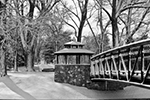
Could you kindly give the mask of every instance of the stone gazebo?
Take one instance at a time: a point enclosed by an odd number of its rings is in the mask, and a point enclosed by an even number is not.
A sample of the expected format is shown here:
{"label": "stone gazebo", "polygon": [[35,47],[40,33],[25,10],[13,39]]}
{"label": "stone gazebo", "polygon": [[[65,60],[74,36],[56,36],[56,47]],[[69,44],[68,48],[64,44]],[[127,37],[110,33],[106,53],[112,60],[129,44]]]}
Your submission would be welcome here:
{"label": "stone gazebo", "polygon": [[55,73],[55,80],[56,82],[67,83],[79,86],[86,86],[87,84],[90,80],[90,58],[94,53],[94,52],[84,49],[83,48],[84,44],[77,42],[72,41],[64,44],[65,48],[61,50],[54,53],[56,56]]}

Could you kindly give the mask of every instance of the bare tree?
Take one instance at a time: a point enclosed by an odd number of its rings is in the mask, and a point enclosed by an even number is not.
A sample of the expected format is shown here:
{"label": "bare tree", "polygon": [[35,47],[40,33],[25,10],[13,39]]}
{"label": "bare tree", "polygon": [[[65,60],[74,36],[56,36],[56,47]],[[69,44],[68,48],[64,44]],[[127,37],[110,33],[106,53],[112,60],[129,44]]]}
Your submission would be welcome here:
{"label": "bare tree", "polygon": [[5,60],[6,54],[5,55],[6,51],[5,53],[6,49],[6,44],[5,46],[6,41],[6,37],[5,35],[6,29],[6,2],[8,1],[4,0],[2,3],[0,0],[0,56],[1,54],[0,61],[1,59],[0,64],[0,75],[1,77],[7,75],[7,72],[5,64]]}
{"label": "bare tree", "polygon": [[[107,28],[110,24],[110,20],[106,21],[108,20],[104,20],[107,19],[103,17],[106,15],[103,15],[103,13],[102,9],[103,11],[102,6],[104,5],[105,1],[99,0],[101,1],[97,0],[94,0],[94,2],[92,6],[94,7],[91,9],[91,12],[87,20],[87,23],[94,37],[96,45],[97,45],[98,50],[97,52],[99,53],[104,51],[104,35],[109,33],[105,31],[107,31]],[[92,28],[92,23],[89,22],[90,18],[92,18],[92,17],[94,18],[96,22],[96,26],[99,27],[97,28],[101,30],[99,32],[98,30],[99,36],[99,38],[96,37],[96,34],[98,33],[95,33],[93,27]],[[95,19],[94,17],[93,14],[94,15],[97,15]],[[93,9],[94,10],[93,12],[95,13],[92,13],[92,11]]]}
{"label": "bare tree", "polygon": [[77,41],[81,42],[82,34],[83,29],[87,18],[88,8],[88,6],[89,0],[72,0],[73,5],[70,5],[74,7],[73,8],[66,5],[66,3],[62,2],[61,2],[64,7],[65,7],[68,12],[68,15],[70,19],[74,24],[75,25],[68,23],[70,22],[65,21],[67,25],[71,26],[75,31],[75,34],[77,38]]}
{"label": "bare tree", "polygon": [[[121,35],[124,31],[124,29],[126,29],[125,34],[126,32],[126,40],[130,39],[139,29],[141,26],[143,22],[143,21],[148,13],[149,11],[150,6],[149,4],[149,0],[137,0],[139,1],[135,0],[130,0],[126,1],[120,0],[108,0],[106,1],[107,5],[102,5],[102,8],[104,12],[108,15],[110,22],[111,20],[112,34],[112,41],[113,47],[119,46],[120,44],[120,39]],[[131,22],[134,18],[130,17],[133,16],[133,12],[131,12],[136,10],[137,9],[144,9],[140,12],[144,12],[140,14],[142,15],[141,16],[138,22],[138,24],[136,23],[133,24],[137,27],[135,27],[131,29],[131,26],[132,22]],[[126,24],[125,25],[125,28],[121,28],[123,24],[122,23]],[[124,16],[124,13],[125,15],[127,11],[128,12],[127,16]],[[106,8],[111,8],[111,12]],[[122,16],[123,18],[123,19],[121,18]],[[119,31],[123,30],[122,31],[122,32]],[[139,10],[138,11],[139,13]],[[137,12],[136,13],[137,15]]]}
{"label": "bare tree", "polygon": [[[9,4],[12,8],[19,16],[18,17],[17,16],[20,29],[20,32],[21,42],[25,51],[26,51],[27,61],[26,59],[27,69],[29,71],[33,71],[34,61],[34,56],[36,47],[38,44],[36,43],[39,43],[38,36],[41,36],[37,34],[41,34],[40,31],[42,27],[42,23],[45,18],[46,18],[48,13],[52,10],[59,1],[60,0],[49,0],[51,1],[45,0],[22,0],[18,2],[14,1],[13,0],[13,4]],[[28,12],[24,9],[26,8],[29,8]],[[36,7],[38,10],[38,12],[35,11]],[[20,8],[16,7],[19,5]],[[36,13],[36,17],[35,15]],[[20,22],[19,20],[20,18]]]}

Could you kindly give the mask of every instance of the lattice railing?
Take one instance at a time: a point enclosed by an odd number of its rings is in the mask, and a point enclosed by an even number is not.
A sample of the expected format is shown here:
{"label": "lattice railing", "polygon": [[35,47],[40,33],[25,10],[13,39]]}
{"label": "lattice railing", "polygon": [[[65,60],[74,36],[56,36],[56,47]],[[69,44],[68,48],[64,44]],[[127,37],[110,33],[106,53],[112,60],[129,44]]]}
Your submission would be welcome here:
{"label": "lattice railing", "polygon": [[91,79],[94,80],[113,80],[117,81],[128,82],[133,83],[139,85],[150,85],[150,71],[149,73],[150,67],[150,39],[146,39],[148,40],[144,40],[126,45],[125,46],[121,46],[101,53],[92,57],[91,60]]}

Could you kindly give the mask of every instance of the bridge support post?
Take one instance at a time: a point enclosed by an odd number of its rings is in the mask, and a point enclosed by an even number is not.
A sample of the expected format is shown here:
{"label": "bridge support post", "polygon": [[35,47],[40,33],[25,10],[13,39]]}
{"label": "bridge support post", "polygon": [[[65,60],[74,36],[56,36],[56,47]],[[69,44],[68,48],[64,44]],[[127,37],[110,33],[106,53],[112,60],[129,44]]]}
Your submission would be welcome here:
{"label": "bridge support post", "polygon": [[[112,90],[110,91],[117,90],[122,90],[125,86],[129,85],[128,84],[116,82],[108,81],[102,80],[104,81],[98,80],[99,78],[102,77],[104,78],[111,77],[112,72],[111,74],[110,70],[114,68],[109,68],[114,66],[113,65],[112,62],[110,67],[109,63],[107,59],[104,59],[103,61],[105,60],[106,62],[104,65],[101,60],[97,60],[91,61],[91,66],[90,70],[91,68],[91,72],[90,76],[91,74],[91,79],[93,78],[98,79],[96,80],[89,81],[89,82],[86,86],[88,87],[86,88],[100,90],[105,91],[107,91]],[[103,72],[103,74],[103,76],[99,75],[102,74],[102,73],[99,72]],[[111,75],[106,75],[109,73]],[[118,64],[119,66],[119,63]]]}

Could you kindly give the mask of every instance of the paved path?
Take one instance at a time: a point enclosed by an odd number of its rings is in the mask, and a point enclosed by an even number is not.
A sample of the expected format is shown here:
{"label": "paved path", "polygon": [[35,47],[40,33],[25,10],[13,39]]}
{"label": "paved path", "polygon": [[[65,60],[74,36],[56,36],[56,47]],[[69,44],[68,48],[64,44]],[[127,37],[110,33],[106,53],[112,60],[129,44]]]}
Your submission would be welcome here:
{"label": "paved path", "polygon": [[0,80],[0,99],[30,99],[34,100],[35,98],[28,93],[19,88],[8,76],[4,77],[1,77]]}
{"label": "paved path", "polygon": [[126,90],[112,91],[102,91],[90,90],[86,88],[82,87],[79,87],[67,84],[63,84],[54,82],[54,73],[50,72],[51,73],[44,73],[41,72],[37,73],[9,73],[10,78],[16,83],[16,85],[27,93],[37,99],[112,99],[129,98],[150,98],[150,90],[142,88],[131,86],[130,86],[124,89]]}

